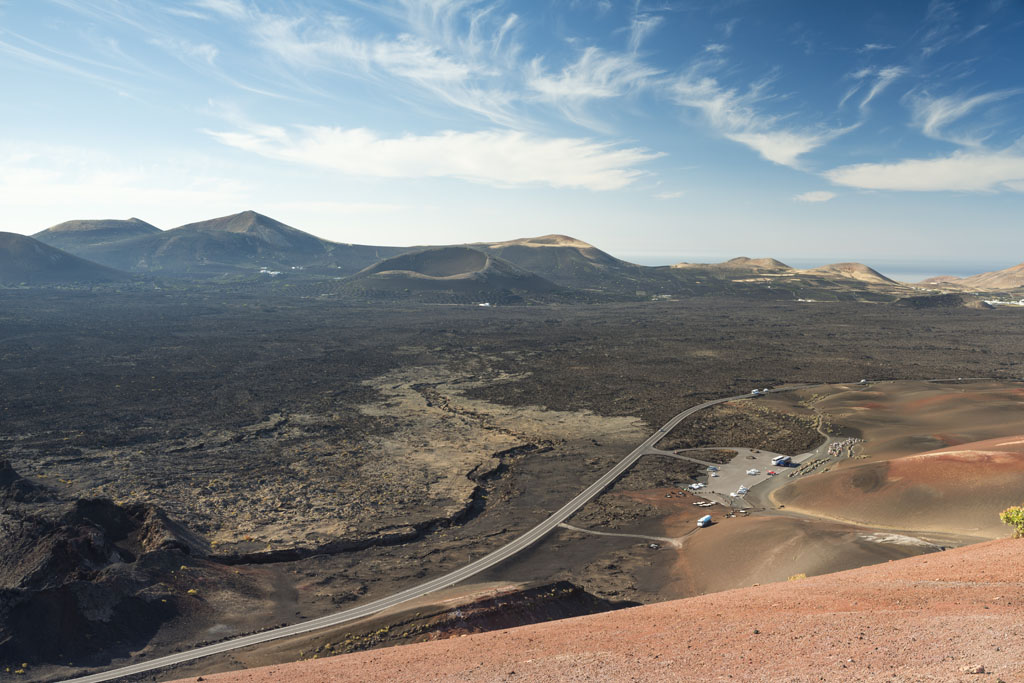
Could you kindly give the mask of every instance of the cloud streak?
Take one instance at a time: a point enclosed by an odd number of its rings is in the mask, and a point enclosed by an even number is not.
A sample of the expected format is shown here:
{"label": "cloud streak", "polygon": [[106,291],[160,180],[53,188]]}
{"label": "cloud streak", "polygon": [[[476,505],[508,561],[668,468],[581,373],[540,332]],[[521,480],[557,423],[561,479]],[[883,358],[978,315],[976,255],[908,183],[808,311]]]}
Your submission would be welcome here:
{"label": "cloud streak", "polygon": [[499,187],[542,185],[558,188],[578,188],[599,191],[620,189],[632,183],[644,173],[638,166],[662,155],[640,148],[623,148],[579,138],[544,138],[509,130],[492,130],[468,133],[446,131],[433,135],[409,135],[387,138],[365,128],[347,129],[331,127],[298,127],[289,130],[281,127],[261,126],[238,131],[208,132],[213,138],[224,144],[269,158],[311,166],[328,168],[349,175],[388,178],[453,178]]}
{"label": "cloud streak", "polygon": [[949,156],[929,159],[908,159],[890,163],[867,163],[842,166],[826,172],[824,176],[838,185],[877,190],[991,192],[1003,189],[1024,192],[1024,156],[1019,149],[1011,148],[1006,150],[974,152],[958,151]]}
{"label": "cloud streak", "polygon": [[982,141],[978,136],[962,133],[948,133],[946,129],[984,105],[992,104],[1023,93],[1023,88],[1002,90],[969,97],[956,95],[936,98],[920,95],[911,98],[912,116],[914,123],[920,127],[923,134],[931,138],[968,146],[979,146]]}
{"label": "cloud streak", "polygon": [[744,92],[722,86],[714,77],[700,76],[693,69],[676,80],[669,89],[679,105],[700,111],[715,130],[725,138],[744,145],[758,152],[764,159],[780,165],[796,168],[800,167],[800,157],[826,144],[833,139],[851,130],[857,126],[835,129],[799,129],[783,126],[781,117],[762,113],[757,105],[768,98],[765,92],[769,84],[767,80],[755,83]]}
{"label": "cloud streak", "polygon": [[828,191],[810,191],[795,195],[793,199],[796,201],[807,203],[822,203],[827,202],[833,199],[837,196],[835,193]]}

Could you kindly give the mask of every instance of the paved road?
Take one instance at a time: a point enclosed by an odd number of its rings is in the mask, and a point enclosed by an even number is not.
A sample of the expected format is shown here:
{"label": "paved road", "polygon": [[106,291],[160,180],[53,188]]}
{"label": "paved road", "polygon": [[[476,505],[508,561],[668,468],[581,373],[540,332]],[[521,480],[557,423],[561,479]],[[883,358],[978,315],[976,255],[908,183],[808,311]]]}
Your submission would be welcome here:
{"label": "paved road", "polygon": [[[205,657],[342,624],[369,616],[402,603],[459,583],[513,556],[547,535],[615,481],[683,420],[699,411],[720,403],[752,397],[746,394],[708,401],[679,413],[594,483],[545,520],[508,544],[475,561],[452,572],[395,594],[348,610],[288,626],[265,631],[107,671],[72,679],[76,683],[98,683],[171,666]],[[772,392],[789,391],[811,385],[772,390]]]}

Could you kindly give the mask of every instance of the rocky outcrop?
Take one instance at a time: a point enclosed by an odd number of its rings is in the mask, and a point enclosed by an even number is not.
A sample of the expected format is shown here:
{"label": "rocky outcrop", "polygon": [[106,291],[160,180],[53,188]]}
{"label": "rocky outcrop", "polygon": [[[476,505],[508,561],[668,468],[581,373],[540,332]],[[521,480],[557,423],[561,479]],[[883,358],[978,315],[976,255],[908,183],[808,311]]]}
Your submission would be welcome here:
{"label": "rocky outcrop", "polygon": [[44,487],[26,481],[6,462],[0,462],[0,532],[4,545],[0,558],[0,662],[66,663],[72,661],[85,664],[108,661],[112,655],[143,646],[166,620],[177,614],[176,593],[162,579],[185,562],[206,554],[206,544],[201,538],[170,519],[159,509],[143,505],[123,507],[103,497],[62,502]]}

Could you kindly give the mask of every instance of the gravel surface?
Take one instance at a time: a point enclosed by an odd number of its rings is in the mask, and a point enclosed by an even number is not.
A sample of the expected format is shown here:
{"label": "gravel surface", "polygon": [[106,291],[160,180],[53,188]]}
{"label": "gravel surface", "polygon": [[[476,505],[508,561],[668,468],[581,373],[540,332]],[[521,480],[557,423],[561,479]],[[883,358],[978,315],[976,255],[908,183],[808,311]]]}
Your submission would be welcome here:
{"label": "gravel surface", "polygon": [[331,658],[202,677],[211,683],[382,681],[553,681],[558,680],[691,681],[1024,681],[1024,540],[1001,540],[834,574],[759,586],[579,618]]}

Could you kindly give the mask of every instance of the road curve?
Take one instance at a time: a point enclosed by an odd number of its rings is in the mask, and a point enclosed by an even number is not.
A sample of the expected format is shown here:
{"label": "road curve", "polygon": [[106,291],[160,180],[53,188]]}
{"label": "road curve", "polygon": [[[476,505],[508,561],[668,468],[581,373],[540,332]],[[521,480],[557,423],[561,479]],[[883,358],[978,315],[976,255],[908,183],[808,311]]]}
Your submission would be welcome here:
{"label": "road curve", "polygon": [[[712,400],[692,407],[676,415],[606,473],[565,505],[539,524],[506,545],[454,571],[387,597],[348,610],[288,626],[268,630],[111,670],[67,680],[65,683],[99,683],[167,667],[205,657],[342,624],[369,616],[402,603],[459,583],[511,557],[541,539],[565,521],[615,481],[683,420],[701,410],[728,401],[751,398],[750,393]],[[789,391],[813,385],[802,385],[770,391]]]}

